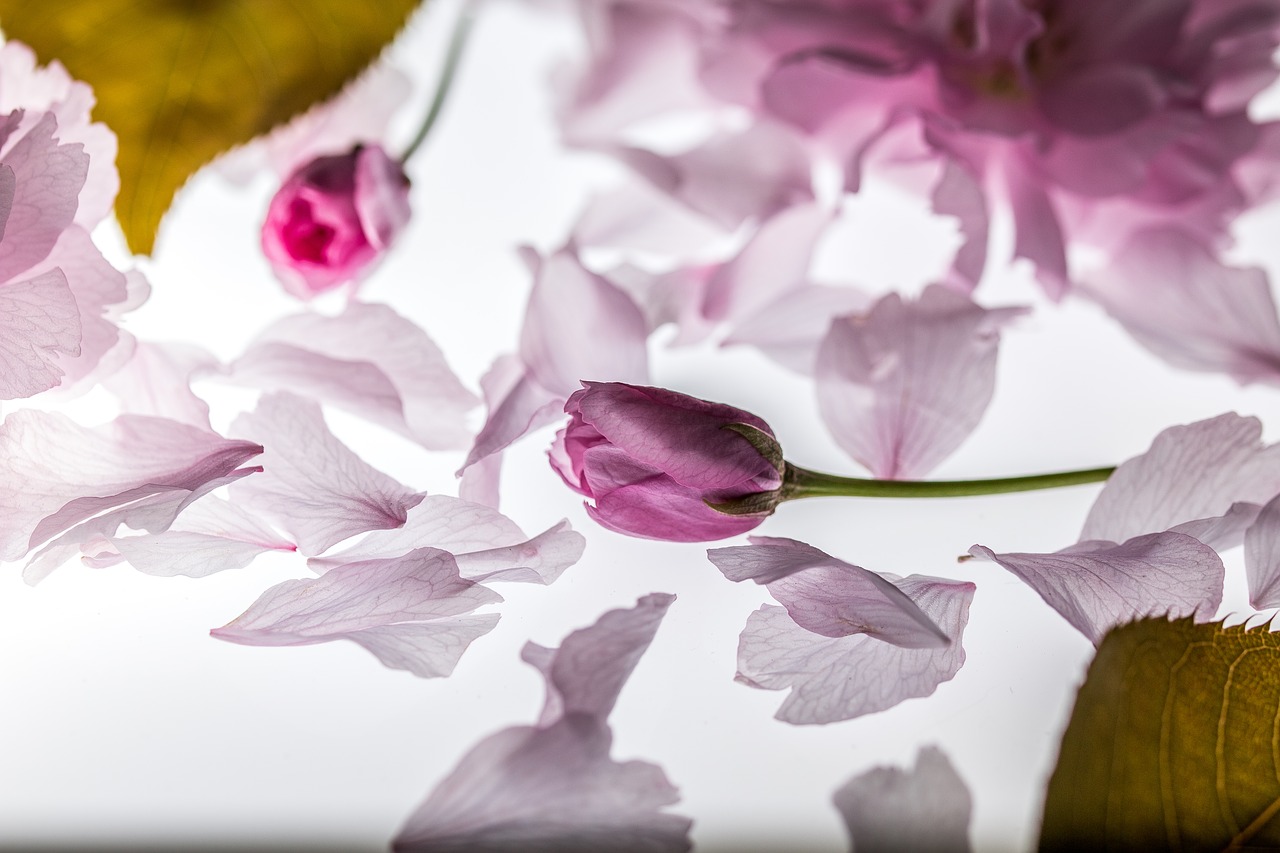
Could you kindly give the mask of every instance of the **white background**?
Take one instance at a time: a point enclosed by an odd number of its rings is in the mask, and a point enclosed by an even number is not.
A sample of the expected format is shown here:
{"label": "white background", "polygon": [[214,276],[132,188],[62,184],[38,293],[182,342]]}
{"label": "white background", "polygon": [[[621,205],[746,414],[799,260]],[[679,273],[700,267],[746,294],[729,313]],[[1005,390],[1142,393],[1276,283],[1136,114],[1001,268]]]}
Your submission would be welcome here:
{"label": "white background", "polygon": [[[974,542],[1003,551],[1053,551],[1075,540],[1097,485],[1039,494],[912,502],[836,499],[785,504],[759,532],[800,539],[870,569],[971,579],[978,584],[964,643],[969,659],[952,683],[881,714],[828,726],[795,727],[771,719],[783,695],[734,684],[736,639],[749,613],[768,599],[762,588],[726,582],[698,546],[632,540],[595,527],[544,462],[550,428],[522,442],[507,456],[502,509],[531,533],[567,516],[589,539],[585,557],[549,589],[504,585],[499,627],[473,644],[449,679],[425,680],[387,669],[352,643],[292,648],[242,648],[207,637],[276,581],[307,574],[300,557],[268,554],[248,569],[199,580],[148,578],[125,566],[99,571],[69,564],[34,589],[22,584],[17,564],[0,570],[0,846],[99,844],[383,849],[416,804],[476,741],[504,726],[532,722],[541,704],[541,678],[517,656],[526,639],[555,646],[566,633],[653,590],[679,596],[612,715],[616,757],[657,761],[680,790],[698,849],[841,850],[848,845],[829,796],[847,778],[880,763],[910,764],[921,745],[940,744],[975,793],[972,835],[978,849],[1021,849],[1034,844],[1043,788],[1092,646],[1026,588],[992,563],[955,562]],[[529,280],[513,249],[521,243],[554,250],[589,191],[618,177],[605,161],[560,150],[550,115],[548,73],[578,47],[571,28],[524,5],[499,4],[483,14],[446,118],[412,164],[414,221],[361,296],[389,303],[424,326],[472,388],[495,356],[514,347]],[[1262,416],[1270,439],[1280,438],[1280,396],[1273,388],[1240,388],[1226,378],[1173,371],[1132,344],[1117,326],[1088,304],[1048,305],[1022,268],[1003,268],[1008,231],[998,223],[993,269],[978,295],[986,305],[1032,304],[1037,310],[1005,333],[996,398],[977,433],[936,474],[938,478],[995,476],[1111,464],[1143,451],[1161,428],[1232,410]],[[183,191],[146,269],[155,294],[126,324],[139,338],[194,340],[231,359],[264,325],[298,307],[277,287],[259,253],[257,229],[273,186],[265,177],[247,189],[203,173]],[[791,460],[812,469],[858,473],[821,428],[811,385],[746,350],[653,350],[653,383],[750,409],[771,422]],[[874,187],[822,249],[817,271],[873,288],[914,291],[943,270],[955,226]],[[453,494],[460,453],[431,453],[340,413],[330,413],[330,425],[370,462],[417,489]],[[418,83],[392,143],[407,139],[425,102],[456,3],[438,2],[414,22],[392,56]],[[1280,272],[1272,209],[1242,220],[1235,259]],[[214,403],[216,427],[253,403],[252,395],[201,386]],[[1229,554],[1226,612],[1248,615],[1239,552]],[[107,399],[97,393],[65,407],[88,423],[108,418]]]}

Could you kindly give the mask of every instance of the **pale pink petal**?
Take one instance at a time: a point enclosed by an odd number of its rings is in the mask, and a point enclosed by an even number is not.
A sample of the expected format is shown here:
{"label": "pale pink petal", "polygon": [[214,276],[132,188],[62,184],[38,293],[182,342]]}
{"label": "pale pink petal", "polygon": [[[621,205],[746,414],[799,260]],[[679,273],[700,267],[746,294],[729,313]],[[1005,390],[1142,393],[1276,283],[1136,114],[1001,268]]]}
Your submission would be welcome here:
{"label": "pale pink petal", "polygon": [[878,477],[890,479],[922,477],[958,447],[979,422],[994,393],[996,361],[1000,327],[1024,309],[984,309],[956,292],[934,284],[926,289],[918,301],[908,303],[895,293],[883,297],[867,314],[836,319],[818,351],[816,374],[819,406],[827,426],[841,447]]}
{"label": "pale pink petal", "polygon": [[638,307],[622,290],[584,268],[571,249],[564,249],[542,260],[537,268],[520,340],[519,355],[528,372],[542,388],[564,399],[579,389],[581,380],[621,381],[642,383],[648,380],[647,338],[648,326]]}
{"label": "pale pink petal", "polygon": [[734,322],[748,318],[770,305],[775,304],[807,283],[808,269],[816,245],[832,218],[832,213],[818,204],[804,204],[783,210],[762,225],[735,258],[718,269],[707,285],[703,313],[709,320]]}
{"label": "pale pink petal", "polygon": [[[433,627],[430,623],[468,614],[478,607],[503,600],[497,593],[460,577],[452,554],[435,549],[422,547],[397,558],[350,563],[331,570],[319,578],[286,581],[271,588],[235,620],[210,632],[217,638],[246,645],[276,646],[305,645],[340,639],[354,640],[380,656],[386,665],[407,669],[425,677],[449,674],[459,655],[457,624],[448,622]],[[424,640],[439,628],[454,640],[431,643]],[[398,629],[417,639],[401,643],[394,638]],[[371,629],[374,633],[368,643],[361,642],[358,635]],[[425,653],[421,659],[410,652],[414,647]],[[473,620],[463,624],[474,630],[480,624]],[[384,659],[379,651],[390,652]]]}
{"label": "pale pink petal", "polygon": [[775,716],[793,724],[822,724],[848,719],[891,708],[907,698],[931,695],[939,684],[952,678],[966,659],[961,641],[975,585],[914,575],[894,583],[952,640],[948,647],[933,649],[907,649],[861,634],[838,638],[823,637],[797,625],[784,608],[766,605],[751,615],[739,641],[737,680],[747,685],[772,690],[792,689]]}
{"label": "pale pink petal", "polygon": [[574,715],[590,716],[603,723],[610,715],[623,686],[648,647],[675,596],[655,593],[641,598],[633,609],[610,610],[591,626],[571,632],[556,650],[528,642],[521,657],[541,671],[546,680],[547,696],[539,726],[549,726],[563,718]]}
{"label": "pale pink petal", "polygon": [[678,801],[678,793],[657,765],[639,761],[616,762],[610,758],[612,736],[606,724],[589,716],[573,715],[545,728],[511,726],[479,742],[438,785],[407,821],[391,847],[398,853],[453,851],[473,853],[514,853],[533,850],[572,853],[618,850],[678,853],[692,849],[687,837],[692,821],[659,810]]}
{"label": "pale pink petal", "polygon": [[1169,363],[1186,369],[1225,372],[1241,382],[1263,381],[1280,385],[1280,322],[1266,273],[1258,268],[1232,268],[1220,262],[1213,251],[1187,232],[1172,227],[1146,230],[1135,235],[1108,266],[1085,283],[1085,292],[1100,303],[1138,342]]}
{"label": "pale pink petal", "polygon": [[854,313],[866,313],[873,300],[867,293],[852,287],[809,285],[787,294],[778,301],[736,324],[724,341],[724,345],[745,344],[754,346],[784,367],[806,376],[813,375],[821,342],[837,317]]}
{"label": "pale pink petal", "polygon": [[406,522],[408,510],[421,501],[422,496],[369,465],[329,432],[318,404],[290,394],[280,392],[263,395],[254,413],[241,415],[232,425],[232,433],[258,442],[266,449],[261,460],[265,473],[231,488],[235,501],[281,527],[297,544],[301,554],[318,555],[345,538],[372,530],[399,527]]}
{"label": "pale pink petal", "polygon": [[1228,413],[1209,420],[1169,428],[1158,435],[1147,452],[1122,464],[1107,482],[1088,515],[1079,539],[1119,542],[1146,533],[1172,529],[1184,523],[1228,515],[1237,501],[1262,505],[1280,491],[1280,446],[1261,444],[1261,423],[1255,418]]}
{"label": "pale pink petal", "polygon": [[493,457],[530,432],[562,419],[564,403],[568,395],[554,393],[546,389],[528,373],[522,375],[504,396],[493,401],[497,405],[491,405],[488,418],[480,431],[460,473],[467,471],[478,462]]}
{"label": "pale pink petal", "polygon": [[502,453],[493,453],[467,467],[459,477],[458,488],[458,497],[464,500],[498,509],[500,501],[501,474],[503,457]]}
{"label": "pale pink petal", "polygon": [[569,851],[642,850],[664,853],[689,850],[689,820],[659,810],[678,801],[678,793],[658,766],[639,761],[615,762],[609,757],[612,739],[606,720],[622,686],[650,641],[673,596],[656,594],[641,598],[635,609],[610,611],[591,627],[572,633],[556,651],[529,643],[523,656],[547,677],[548,700],[539,726],[506,728],[476,744],[412,814],[392,845],[396,851],[522,851],[526,850]]}
{"label": "pale pink petal", "polygon": [[159,535],[169,529],[179,515],[210,492],[250,475],[259,473],[263,470],[257,466],[237,469],[224,476],[208,480],[193,488],[169,488],[152,493],[139,490],[140,496],[133,500],[123,495],[114,508],[75,524],[51,540],[32,556],[23,568],[23,580],[33,586],[74,556],[78,550],[90,563],[105,564],[109,554],[116,563],[121,559],[112,539],[122,526]]}
{"label": "pale pink petal", "polygon": [[131,359],[119,370],[104,380],[103,385],[118,398],[123,411],[167,418],[196,426],[209,427],[209,405],[191,390],[191,381],[198,376],[216,373],[222,368],[214,355],[198,346],[182,343],[136,342]]}
{"label": "pale pink petal", "polygon": [[863,634],[906,648],[937,648],[949,645],[950,639],[921,609],[894,584],[877,574],[835,558],[805,543],[785,538],[755,536],[748,539],[752,544],[708,550],[708,558],[732,581],[752,580],[767,587],[771,595],[783,605],[796,623],[810,631],[828,637],[842,637]]}
{"label": "pale pink petal", "polygon": [[1112,627],[1148,616],[1211,618],[1222,599],[1224,572],[1222,561],[1214,550],[1185,534],[1166,531],[1132,538],[1122,544],[1106,541],[1085,541],[1052,554],[996,553],[981,545],[970,548],[971,555],[996,562],[1031,586],[1048,604],[1096,645]]}
{"label": "pale pink petal", "polygon": [[1239,546],[1245,541],[1245,535],[1249,527],[1254,523],[1262,509],[1260,504],[1247,502],[1234,502],[1223,515],[1202,518],[1176,525],[1169,530],[1191,536],[1218,552]]}
{"label": "pale pink petal", "polygon": [[418,505],[410,509],[405,524],[398,529],[376,530],[343,551],[309,560],[309,565],[314,571],[322,573],[349,562],[398,556],[418,547],[438,548],[454,554],[463,577],[475,581],[505,581],[551,583],[569,566],[577,562],[583,551],[586,541],[563,521],[530,539],[510,520],[495,509],[456,498],[436,495],[424,497]]}
{"label": "pale pink petal", "polygon": [[208,431],[162,419],[127,415],[101,427],[86,428],[57,413],[21,409],[8,415],[0,430],[0,506],[4,521],[0,530],[0,559],[12,560],[85,519],[152,494],[175,489],[194,490],[235,470],[239,465],[262,452],[262,448],[250,442],[225,439]]}
{"label": "pale pink petal", "polygon": [[1251,605],[1256,609],[1280,607],[1280,495],[1269,501],[1262,509],[1256,520],[1248,529],[1244,537],[1244,555]]}
{"label": "pale pink petal", "polygon": [[470,438],[465,416],[478,402],[450,370],[441,352],[422,329],[385,306],[351,302],[343,314],[331,318],[309,312],[288,317],[270,326],[229,369],[231,381],[269,390],[292,391],[344,409],[401,434],[429,449],[455,449],[466,445]]}
{"label": "pale pink petal", "polygon": [[1046,189],[1035,177],[1026,173],[1027,164],[1009,163],[1005,173],[1015,230],[1014,257],[1027,259],[1032,263],[1038,281],[1050,298],[1059,300],[1066,292],[1070,283],[1067,267],[1066,244],[1058,214]]}
{"label": "pale pink petal", "polygon": [[729,231],[746,221],[766,219],[782,209],[812,200],[811,158],[800,139],[783,126],[772,123],[756,123],[742,131],[720,134],[692,149],[679,154],[663,156],[643,149],[619,147],[609,151],[662,190]]}
{"label": "pale pink petal", "polygon": [[971,293],[979,282],[986,265],[989,234],[989,211],[980,178],[954,158],[946,158],[940,178],[931,193],[932,208],[937,214],[956,218],[963,240],[945,280],[946,284],[963,293]]}
{"label": "pale pink petal", "polygon": [[908,771],[894,767],[878,767],[850,779],[834,793],[833,801],[844,822],[856,853],[889,853],[908,850],[926,853],[966,853],[970,850],[969,829],[973,803],[969,789],[941,750],[931,746],[919,750],[914,768]]}
{"label": "pale pink petal", "polygon": [[0,400],[28,397],[57,385],[65,374],[59,365],[59,357],[76,357],[80,351],[81,332],[79,310],[64,274],[59,270],[53,270],[28,280],[6,284],[0,288]]}
{"label": "pale pink petal", "polygon": [[705,249],[710,245],[726,236],[722,228],[662,192],[656,187],[637,178],[590,197],[572,230],[572,242],[585,249],[602,248],[645,252],[684,258]]}
{"label": "pale pink petal", "polygon": [[345,636],[375,655],[384,665],[394,669],[403,669],[423,678],[446,677],[450,675],[470,643],[492,630],[499,620],[498,614],[479,614],[447,617],[429,622],[402,623],[376,626]]}
{"label": "pale pink petal", "polygon": [[13,170],[16,183],[11,209],[4,225],[4,237],[0,242],[0,281],[6,281],[22,275],[47,257],[60,236],[74,221],[80,191],[85,182],[89,163],[87,155],[77,146],[60,144],[56,138],[57,122],[53,114],[45,114],[36,125],[7,147],[3,154],[4,164]]}
{"label": "pale pink petal", "polygon": [[388,156],[380,145],[372,145],[361,148],[356,158],[354,205],[364,232],[375,249],[382,250],[388,247],[396,235],[404,229],[411,217],[407,188],[408,184],[401,164]]}

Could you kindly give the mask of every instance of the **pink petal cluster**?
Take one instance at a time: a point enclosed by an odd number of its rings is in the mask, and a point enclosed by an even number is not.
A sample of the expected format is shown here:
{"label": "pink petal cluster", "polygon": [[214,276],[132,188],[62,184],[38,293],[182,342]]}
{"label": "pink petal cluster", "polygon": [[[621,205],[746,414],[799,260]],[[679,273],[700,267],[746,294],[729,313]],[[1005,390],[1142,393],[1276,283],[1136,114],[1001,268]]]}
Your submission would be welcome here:
{"label": "pink petal cluster", "polygon": [[587,383],[566,402],[565,411],[571,416],[569,424],[558,433],[550,455],[552,465],[568,486],[595,502],[586,506],[590,516],[608,529],[634,536],[675,541],[709,541],[739,534],[758,526],[773,510],[776,499],[749,513],[729,514],[712,508],[709,504],[759,497],[766,499],[781,487],[781,459],[769,459],[738,428],[755,431],[770,441],[774,435],[766,423],[748,412],[661,389],[617,383]]}
{"label": "pink petal cluster", "polygon": [[1259,421],[1227,413],[1213,419],[1168,429],[1157,436],[1148,452],[1118,466],[1093,505],[1077,544],[1050,554],[999,553],[977,544],[970,551],[974,556],[994,561],[1029,584],[1051,607],[1096,644],[1111,627],[1149,615],[1213,618],[1222,600],[1225,570],[1218,551],[1244,544],[1250,595],[1255,607],[1280,606],[1280,563],[1266,545],[1280,534],[1280,519],[1273,506],[1280,489],[1280,445],[1262,445]]}
{"label": "pink petal cluster", "polygon": [[346,153],[317,157],[299,168],[286,179],[270,203],[262,233],[263,251],[286,290],[300,299],[308,299],[344,284],[355,282],[368,273],[409,221],[409,181],[400,163],[391,159],[379,145],[358,145]]}
{"label": "pink petal cluster", "polygon": [[826,724],[888,709],[908,698],[931,695],[939,684],[952,678],[966,659],[961,642],[975,585],[916,575],[900,579],[878,574],[835,558],[804,543],[784,538],[750,537],[750,545],[709,550],[708,558],[731,581],[752,580],[764,586],[783,607],[765,605],[751,615],[738,643],[738,682],[771,690],[792,689],[775,716],[793,724]]}
{"label": "pink petal cluster", "polygon": [[120,183],[114,168],[115,138],[104,126],[88,121],[93,98],[88,86],[74,81],[58,63],[39,69],[29,48],[11,41],[0,48],[0,399],[24,398],[55,387],[69,387],[98,370],[109,373],[127,354],[131,342],[115,325],[124,312],[138,306],[147,295],[146,283],[138,275],[122,273],[107,262],[90,238],[89,231],[108,215]]}
{"label": "pink petal cluster", "polygon": [[649,645],[674,595],[652,594],[641,598],[633,609],[608,611],[592,626],[571,633],[557,650],[527,643],[521,656],[543,674],[547,688],[546,704],[537,725],[506,728],[477,743],[410,816],[392,845],[395,851],[469,850],[474,851],[559,850],[570,851],[642,850],[669,853],[689,850],[689,820],[660,810],[678,801],[678,793],[659,766],[641,761],[616,762],[610,756],[612,736],[607,720],[629,675]]}

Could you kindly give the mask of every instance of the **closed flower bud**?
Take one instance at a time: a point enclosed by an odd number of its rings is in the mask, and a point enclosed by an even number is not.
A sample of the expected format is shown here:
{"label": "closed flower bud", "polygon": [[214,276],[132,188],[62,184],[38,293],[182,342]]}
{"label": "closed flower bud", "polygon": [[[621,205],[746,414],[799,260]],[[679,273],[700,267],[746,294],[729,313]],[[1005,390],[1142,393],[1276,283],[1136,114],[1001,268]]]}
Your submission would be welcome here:
{"label": "closed flower bud", "polygon": [[565,403],[571,421],[558,435],[550,453],[552,465],[569,486],[595,502],[587,507],[589,514],[605,527],[634,536],[675,541],[708,541],[734,536],[753,529],[771,513],[781,497],[783,461],[769,425],[749,412],[665,390],[624,384],[588,382]]}
{"label": "closed flower bud", "polygon": [[399,164],[377,145],[361,145],[344,154],[316,158],[292,174],[271,201],[262,234],[262,247],[276,274],[290,294],[305,300],[346,283],[357,281],[373,267],[409,220],[408,180]]}

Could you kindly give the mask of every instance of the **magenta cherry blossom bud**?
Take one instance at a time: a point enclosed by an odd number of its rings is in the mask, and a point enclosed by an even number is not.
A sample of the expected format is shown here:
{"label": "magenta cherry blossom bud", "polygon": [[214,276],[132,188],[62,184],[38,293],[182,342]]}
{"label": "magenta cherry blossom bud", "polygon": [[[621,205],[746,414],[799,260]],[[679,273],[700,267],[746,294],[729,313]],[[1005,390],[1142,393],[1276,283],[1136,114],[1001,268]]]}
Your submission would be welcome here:
{"label": "magenta cherry blossom bud", "polygon": [[676,541],[709,541],[741,534],[759,525],[781,499],[783,461],[769,425],[748,412],[661,389],[617,383],[584,382],[584,388],[571,395],[565,407],[572,420],[558,435],[549,455],[553,466],[569,486],[595,502],[586,508],[593,518],[607,528],[638,537]]}
{"label": "magenta cherry blossom bud", "polygon": [[409,220],[408,180],[400,164],[377,145],[358,145],[346,154],[318,157],[291,174],[272,199],[262,233],[263,250],[285,288],[295,297],[306,299],[362,277],[375,264]]}

